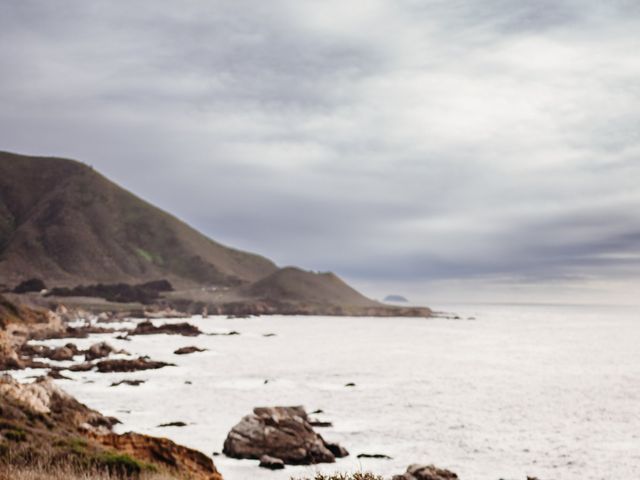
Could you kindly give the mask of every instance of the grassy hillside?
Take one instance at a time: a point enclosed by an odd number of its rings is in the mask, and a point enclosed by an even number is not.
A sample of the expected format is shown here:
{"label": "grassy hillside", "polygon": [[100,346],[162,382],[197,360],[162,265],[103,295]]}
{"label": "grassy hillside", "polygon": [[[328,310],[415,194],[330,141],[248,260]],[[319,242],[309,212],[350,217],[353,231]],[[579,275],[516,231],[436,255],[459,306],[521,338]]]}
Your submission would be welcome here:
{"label": "grassy hillside", "polygon": [[165,278],[178,286],[205,285],[236,285],[257,280],[275,271],[275,265],[266,258],[226,247],[207,238],[179,220],[121,188],[82,163],[66,159],[24,156],[0,151],[0,284],[13,285],[32,276],[42,278],[49,286],[74,285],[99,282],[113,283],[120,282],[133,283]]}

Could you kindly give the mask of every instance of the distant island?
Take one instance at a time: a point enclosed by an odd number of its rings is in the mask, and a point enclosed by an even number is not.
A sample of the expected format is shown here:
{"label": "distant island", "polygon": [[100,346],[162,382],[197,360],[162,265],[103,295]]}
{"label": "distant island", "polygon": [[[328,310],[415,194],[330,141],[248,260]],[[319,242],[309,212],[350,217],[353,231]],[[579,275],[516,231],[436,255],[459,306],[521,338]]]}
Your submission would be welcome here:
{"label": "distant island", "polygon": [[268,258],[228,247],[208,238],[178,219],[128,192],[83,163],[61,158],[27,156],[0,151],[0,280],[0,291],[19,293],[39,306],[52,308],[61,303],[97,311],[132,309],[137,310],[172,310],[186,313],[232,315],[273,314],[373,316],[431,316],[430,308],[390,306],[367,298],[331,272],[317,273],[294,267],[280,268]]}
{"label": "distant island", "polygon": [[388,295],[384,298],[384,302],[399,303],[407,303],[409,300],[405,297],[400,295],[393,294],[389,295]]}

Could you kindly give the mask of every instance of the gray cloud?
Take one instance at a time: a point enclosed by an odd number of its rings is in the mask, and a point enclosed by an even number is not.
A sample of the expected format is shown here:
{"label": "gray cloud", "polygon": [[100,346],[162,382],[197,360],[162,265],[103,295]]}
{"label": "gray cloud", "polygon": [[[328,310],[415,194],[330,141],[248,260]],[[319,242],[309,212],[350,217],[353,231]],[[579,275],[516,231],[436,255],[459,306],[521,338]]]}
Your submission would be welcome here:
{"label": "gray cloud", "polygon": [[270,256],[281,264],[296,264],[319,270],[334,270],[376,295],[395,285],[428,293],[446,287],[465,289],[465,282],[480,282],[503,290],[505,285],[553,284],[553,290],[606,292],[638,281],[640,206],[640,134],[639,39],[640,7],[633,1],[569,1],[519,2],[515,0],[323,2],[285,1],[131,1],[125,6],[109,1],[62,0],[58,2],[23,0],[0,4],[0,149],[81,158],[133,191],[177,215],[218,240]]}

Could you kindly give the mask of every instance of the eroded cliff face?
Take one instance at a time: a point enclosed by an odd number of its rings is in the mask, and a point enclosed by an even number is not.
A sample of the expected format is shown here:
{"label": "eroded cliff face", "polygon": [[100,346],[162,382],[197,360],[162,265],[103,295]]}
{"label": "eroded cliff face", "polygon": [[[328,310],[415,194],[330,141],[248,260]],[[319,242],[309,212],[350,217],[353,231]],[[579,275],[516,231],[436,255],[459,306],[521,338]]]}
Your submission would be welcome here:
{"label": "eroded cliff face", "polygon": [[211,459],[202,453],[177,444],[165,438],[159,438],[130,432],[122,435],[113,434],[101,435],[93,435],[94,439],[103,446],[128,454],[143,461],[155,464],[161,464],[181,472],[188,472],[193,480],[223,480]]}

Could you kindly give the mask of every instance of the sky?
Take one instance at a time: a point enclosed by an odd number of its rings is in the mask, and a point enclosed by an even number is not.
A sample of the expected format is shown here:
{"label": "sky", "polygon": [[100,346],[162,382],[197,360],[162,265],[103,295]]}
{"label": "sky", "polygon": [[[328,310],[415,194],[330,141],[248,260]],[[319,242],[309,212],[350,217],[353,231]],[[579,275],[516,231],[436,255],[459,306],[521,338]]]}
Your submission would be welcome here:
{"label": "sky", "polygon": [[181,218],[219,242],[266,255],[279,264],[335,272],[372,298],[401,293],[414,302],[495,302],[632,303],[640,298],[640,6],[638,0],[355,0],[351,1],[259,0],[164,1],[4,0],[0,5],[0,150],[67,157],[84,161],[133,192]]}

